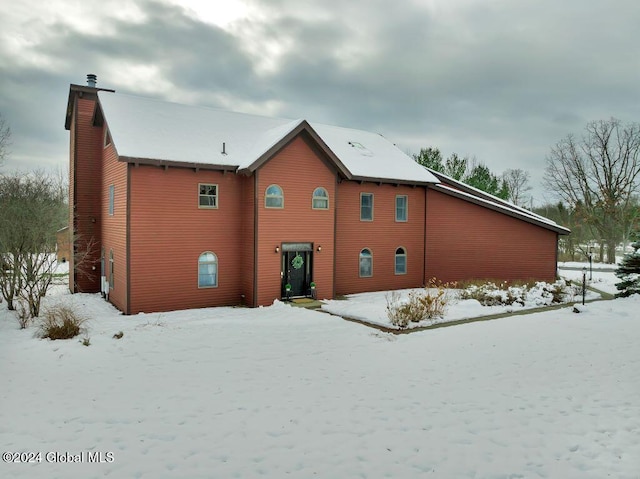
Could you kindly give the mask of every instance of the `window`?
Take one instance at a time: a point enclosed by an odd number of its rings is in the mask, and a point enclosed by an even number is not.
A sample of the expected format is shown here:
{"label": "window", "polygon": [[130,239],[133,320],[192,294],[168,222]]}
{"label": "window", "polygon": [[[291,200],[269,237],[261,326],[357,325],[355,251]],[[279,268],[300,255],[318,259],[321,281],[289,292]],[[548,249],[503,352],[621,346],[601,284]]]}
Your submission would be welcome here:
{"label": "window", "polygon": [[218,185],[214,184],[203,184],[199,183],[199,208],[217,208],[218,205],[217,200],[217,192]]}
{"label": "window", "polygon": [[312,200],[312,209],[329,209],[329,199],[328,194],[326,188],[319,187],[314,190]]}
{"label": "window", "polygon": [[114,215],[114,211],[115,191],[115,186],[110,184],[109,189],[109,208],[108,212],[110,216]]}
{"label": "window", "polygon": [[359,277],[372,277],[372,254],[370,250],[365,248],[360,252],[359,259]]}
{"label": "window", "polygon": [[114,289],[114,255],[113,250],[110,250],[109,257],[109,287],[110,289]]}
{"label": "window", "polygon": [[401,247],[396,249],[395,256],[395,274],[397,275],[406,274],[407,270],[407,258],[405,249]]}
{"label": "window", "polygon": [[267,187],[265,195],[265,208],[283,208],[284,204],[283,191],[281,187],[274,184]]}
{"label": "window", "polygon": [[360,216],[361,221],[373,221],[373,193],[361,193],[360,197],[360,201],[361,205]]}
{"label": "window", "polygon": [[218,267],[217,258],[215,254],[211,252],[204,252],[199,256],[198,265],[198,287],[200,288],[217,287],[218,283],[217,281],[218,277]]}
{"label": "window", "polygon": [[408,197],[404,195],[397,195],[396,198],[396,209],[395,218],[396,222],[407,222],[407,209]]}

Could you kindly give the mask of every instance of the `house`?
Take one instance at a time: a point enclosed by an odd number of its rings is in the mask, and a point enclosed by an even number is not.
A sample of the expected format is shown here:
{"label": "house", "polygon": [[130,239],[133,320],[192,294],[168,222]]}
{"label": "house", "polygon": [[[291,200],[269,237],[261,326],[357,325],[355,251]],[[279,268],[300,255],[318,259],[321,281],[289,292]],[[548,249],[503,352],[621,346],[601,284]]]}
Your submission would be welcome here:
{"label": "house", "polygon": [[558,237],[570,232],[549,220],[422,167],[384,138],[374,133],[295,120],[278,119],[159,101],[96,88],[94,76],[87,86],[71,84],[65,126],[70,132],[70,234],[75,252],[93,242],[99,247],[88,255],[92,268],[70,266],[70,291],[100,292],[125,314],[225,305],[265,306],[286,296],[306,296],[314,293],[322,299],[350,293],[416,287],[435,277],[444,281],[482,278],[555,280]]}
{"label": "house", "polygon": [[69,227],[65,226],[56,232],[56,254],[57,262],[62,263],[66,262],[70,257],[70,240]]}

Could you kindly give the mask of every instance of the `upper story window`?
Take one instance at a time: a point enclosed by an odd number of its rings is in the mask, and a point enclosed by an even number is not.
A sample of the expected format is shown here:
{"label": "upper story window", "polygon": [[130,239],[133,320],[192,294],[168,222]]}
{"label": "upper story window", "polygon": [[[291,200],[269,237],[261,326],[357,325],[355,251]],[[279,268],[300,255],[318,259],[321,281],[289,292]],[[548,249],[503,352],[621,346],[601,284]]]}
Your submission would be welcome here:
{"label": "upper story window", "polygon": [[373,260],[371,251],[366,248],[361,251],[359,257],[359,277],[371,277],[372,275]]}
{"label": "upper story window", "polygon": [[104,145],[103,145],[105,148],[111,145],[112,141],[110,133],[108,128],[105,128],[104,137]]}
{"label": "upper story window", "polygon": [[360,221],[373,221],[373,193],[360,193]]}
{"label": "upper story window", "polygon": [[273,185],[268,186],[265,193],[265,208],[284,208],[284,200],[283,191],[281,187],[275,184],[271,184]]}
{"label": "upper story window", "polygon": [[329,209],[329,198],[328,193],[326,189],[321,187],[319,187],[314,190],[312,200],[312,208],[315,209],[325,209],[323,210]]}
{"label": "upper story window", "polygon": [[396,195],[395,218],[396,222],[406,222],[408,217],[407,211],[408,207],[408,197],[405,195]]}
{"label": "upper story window", "polygon": [[406,274],[407,270],[407,260],[406,249],[400,247],[396,249],[395,256],[395,274],[397,275]]}
{"label": "upper story window", "polygon": [[211,252],[204,252],[199,256],[198,263],[198,288],[204,288],[217,287],[218,285],[217,278],[218,280],[218,265],[217,256]]}
{"label": "upper story window", "polygon": [[110,215],[114,215],[114,211],[115,193],[115,187],[113,184],[109,186],[109,199],[108,214]]}
{"label": "upper story window", "polygon": [[205,184],[199,183],[199,208],[217,208],[218,206],[217,197],[218,199],[218,184]]}

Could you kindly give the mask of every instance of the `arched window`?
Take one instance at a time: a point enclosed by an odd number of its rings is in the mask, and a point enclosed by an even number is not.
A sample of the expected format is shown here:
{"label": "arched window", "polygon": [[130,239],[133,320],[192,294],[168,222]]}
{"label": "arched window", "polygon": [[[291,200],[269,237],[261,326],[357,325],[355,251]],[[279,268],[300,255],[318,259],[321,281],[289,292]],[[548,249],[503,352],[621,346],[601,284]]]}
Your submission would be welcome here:
{"label": "arched window", "polygon": [[322,209],[324,210],[329,209],[329,198],[328,193],[326,189],[321,187],[319,187],[314,190],[312,198],[312,209]]}
{"label": "arched window", "polygon": [[364,248],[366,249],[361,250],[359,257],[359,277],[371,277],[372,275],[373,260],[371,250]]}
{"label": "arched window", "polygon": [[199,256],[198,263],[198,287],[201,288],[217,287],[218,283],[218,264],[216,255],[211,252],[204,252]]}
{"label": "arched window", "polygon": [[275,184],[271,184],[273,185],[268,186],[265,193],[265,208],[284,208],[284,202],[283,191],[281,187]]}
{"label": "arched window", "polygon": [[407,270],[407,260],[406,249],[400,247],[396,249],[395,256],[395,274],[397,275],[406,274]]}

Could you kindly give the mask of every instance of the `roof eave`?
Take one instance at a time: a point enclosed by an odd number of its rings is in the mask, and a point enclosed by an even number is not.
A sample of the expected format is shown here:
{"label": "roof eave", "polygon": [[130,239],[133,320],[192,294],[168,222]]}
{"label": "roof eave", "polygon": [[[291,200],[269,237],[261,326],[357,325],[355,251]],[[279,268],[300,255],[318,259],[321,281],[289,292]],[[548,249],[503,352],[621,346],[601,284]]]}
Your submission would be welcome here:
{"label": "roof eave", "polygon": [[321,150],[330,160],[334,165],[339,173],[346,178],[351,179],[352,175],[344,164],[322,139],[306,120],[301,120],[299,124],[289,132],[248,166],[238,171],[239,173],[250,174],[254,172],[270,159],[287,144],[294,138],[303,132],[308,133]]}
{"label": "roof eave", "polygon": [[238,165],[211,164],[207,163],[191,162],[184,162],[180,161],[150,158],[127,156],[118,156],[118,161],[129,163],[136,165],[147,165],[161,167],[186,168],[198,170],[210,170],[230,172],[238,172]]}
{"label": "roof eave", "polygon": [[113,93],[116,91],[111,89],[97,88],[82,85],[70,84],[69,94],[68,99],[66,111],[65,124],[65,129],[70,131],[72,118],[73,108],[73,101],[77,94],[81,97],[85,95],[97,95],[97,91],[105,91]]}

